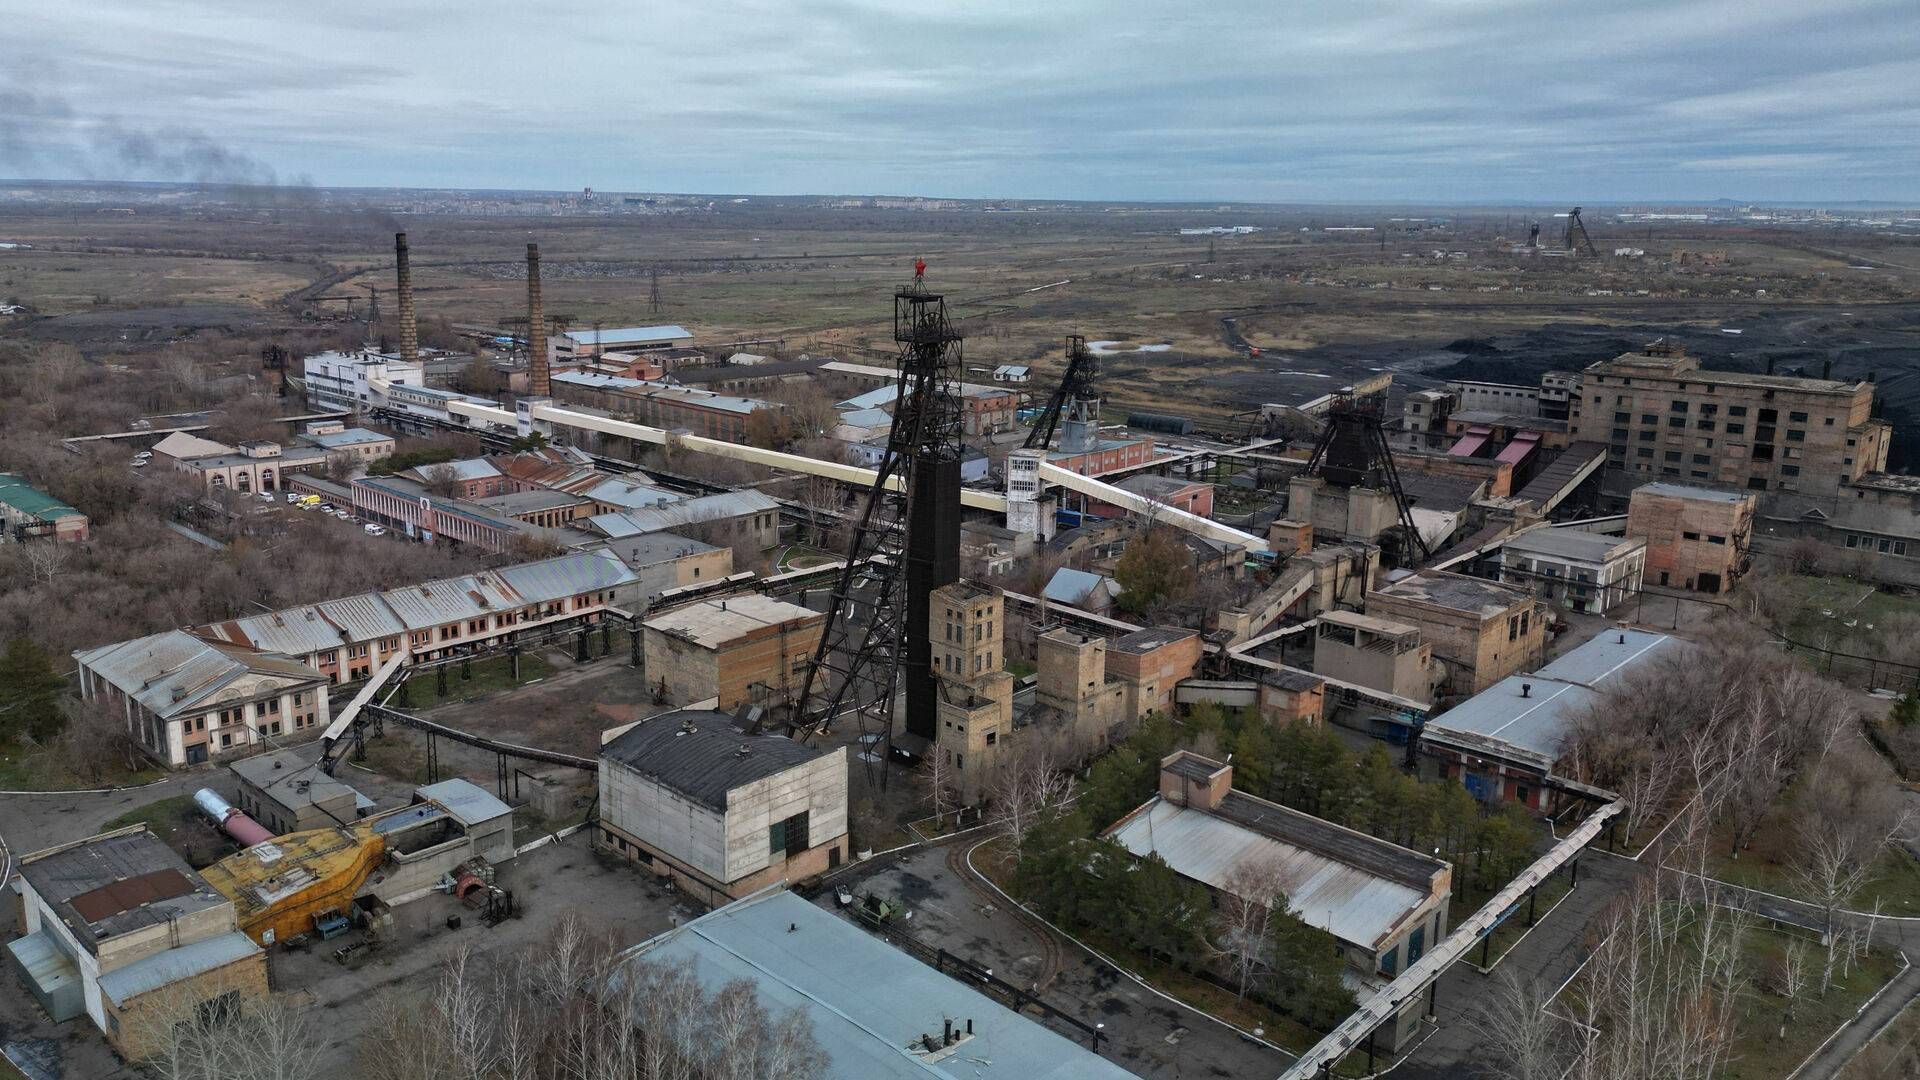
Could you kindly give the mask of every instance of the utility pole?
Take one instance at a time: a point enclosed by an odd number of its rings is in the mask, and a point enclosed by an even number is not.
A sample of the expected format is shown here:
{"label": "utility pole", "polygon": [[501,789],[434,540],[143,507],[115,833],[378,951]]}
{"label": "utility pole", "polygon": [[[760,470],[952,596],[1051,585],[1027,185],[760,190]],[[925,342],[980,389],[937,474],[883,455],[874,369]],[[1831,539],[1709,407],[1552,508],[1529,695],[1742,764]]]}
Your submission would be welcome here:
{"label": "utility pole", "polygon": [[650,293],[649,297],[651,314],[656,315],[660,313],[662,301],[661,294],[659,269],[656,265],[650,269]]}

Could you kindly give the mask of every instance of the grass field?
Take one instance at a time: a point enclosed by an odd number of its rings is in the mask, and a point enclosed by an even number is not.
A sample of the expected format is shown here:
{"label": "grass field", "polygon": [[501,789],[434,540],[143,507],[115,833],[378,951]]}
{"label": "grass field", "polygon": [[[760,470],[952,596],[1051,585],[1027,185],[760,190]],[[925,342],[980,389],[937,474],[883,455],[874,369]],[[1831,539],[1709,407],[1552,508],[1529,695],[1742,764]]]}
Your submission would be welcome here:
{"label": "grass field", "polygon": [[166,774],[157,768],[144,768],[130,772],[122,768],[110,768],[98,781],[78,776],[51,750],[0,745],[0,790],[35,791],[52,791],[135,786],[148,783]]}
{"label": "grass field", "polygon": [[[1735,1059],[1719,1073],[1720,1080],[1783,1080],[1840,1025],[1848,1021],[1901,967],[1898,958],[1886,952],[1870,953],[1842,978],[1836,968],[1836,985],[1823,995],[1806,992],[1795,1002],[1790,1022],[1782,1028],[1788,1001],[1760,987],[1758,977],[1772,968],[1792,940],[1786,931],[1757,930],[1750,934],[1745,946],[1747,970],[1756,974],[1755,982],[1743,1000],[1735,1038]],[[1816,982],[1824,952],[1818,942],[1802,938],[1814,959]]]}
{"label": "grass field", "polygon": [[1895,595],[1840,576],[1794,575],[1785,580],[1793,606],[1779,618],[1782,631],[1798,642],[1864,655],[1873,655],[1879,651],[1879,632],[1898,616],[1920,617],[1920,599]]}
{"label": "grass field", "polygon": [[0,298],[15,296],[41,314],[55,315],[106,308],[154,307],[190,303],[233,303],[262,306],[309,281],[308,267],[278,262],[245,260],[33,250],[29,251],[0,251]]}

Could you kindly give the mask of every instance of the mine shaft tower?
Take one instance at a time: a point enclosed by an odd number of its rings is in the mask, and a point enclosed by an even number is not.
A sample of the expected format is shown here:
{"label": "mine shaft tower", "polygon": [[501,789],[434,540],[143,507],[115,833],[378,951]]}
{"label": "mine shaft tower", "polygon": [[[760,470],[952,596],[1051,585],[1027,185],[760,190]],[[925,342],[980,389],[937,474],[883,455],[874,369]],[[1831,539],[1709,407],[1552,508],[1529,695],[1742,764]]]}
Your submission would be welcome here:
{"label": "mine shaft tower", "polygon": [[1418,552],[1422,562],[1434,554],[1413,521],[1410,501],[1402,487],[1384,431],[1385,394],[1381,393],[1358,395],[1346,393],[1333,398],[1326,415],[1327,423],[1315,446],[1304,474],[1323,478],[1331,486],[1347,489],[1359,487],[1391,492],[1401,527],[1407,535],[1407,553]]}
{"label": "mine shaft tower", "polygon": [[949,321],[942,296],[925,289],[924,263],[916,260],[914,280],[894,294],[894,337],[899,346],[895,407],[886,448],[862,502],[815,657],[807,671],[791,724],[796,733],[824,731],[844,712],[858,715],[869,776],[878,765],[883,786],[893,743],[896,690],[905,681],[905,731],[932,743],[936,733],[936,682],[932,673],[929,617],[932,591],[959,578],[960,482],[962,403],[958,390],[962,337]]}

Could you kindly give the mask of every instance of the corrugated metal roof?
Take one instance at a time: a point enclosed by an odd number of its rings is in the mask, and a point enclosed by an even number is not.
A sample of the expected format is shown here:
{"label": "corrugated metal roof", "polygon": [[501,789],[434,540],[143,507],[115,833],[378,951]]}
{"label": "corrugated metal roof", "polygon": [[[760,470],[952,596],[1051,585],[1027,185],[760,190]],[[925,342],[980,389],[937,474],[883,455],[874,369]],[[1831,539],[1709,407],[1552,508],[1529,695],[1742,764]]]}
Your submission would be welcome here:
{"label": "corrugated metal roof", "polygon": [[[20,876],[56,915],[84,948],[97,952],[97,942],[148,926],[162,924],[225,903],[225,899],[150,831],[142,829],[90,838],[62,848],[28,855],[21,861]],[[151,873],[173,871],[187,879],[192,891],[100,913],[98,918],[88,920],[73,907],[73,900],[103,887]]]}
{"label": "corrugated metal roof", "polygon": [[467,780],[455,778],[414,789],[416,795],[439,806],[458,822],[469,826],[492,820],[511,813],[511,808],[488,792]]}
{"label": "corrugated metal roof", "polygon": [[644,621],[645,627],[686,639],[704,647],[715,648],[765,628],[783,626],[795,629],[799,624],[824,621],[824,614],[792,603],[756,594],[747,594],[722,600],[704,600],[665,612]]}
{"label": "corrugated metal roof", "polygon": [[[718,909],[635,947],[626,957],[639,963],[686,964],[710,994],[735,981],[747,980],[770,1012],[798,1011],[807,1019],[831,1076],[875,1080],[1131,1080],[1126,1070],[902,952],[852,924],[784,890],[773,890]],[[945,1019],[970,1018],[974,1035],[940,1060],[929,1060],[914,1048],[923,1035],[941,1036]]]}
{"label": "corrugated metal roof", "polygon": [[731,716],[722,712],[689,709],[663,714],[640,722],[602,747],[601,755],[716,812],[726,811],[728,792],[812,761],[829,753],[844,755],[844,748],[826,749],[806,746],[778,734],[749,734],[736,727]]}
{"label": "corrugated metal roof", "polygon": [[357,643],[398,635],[405,630],[405,626],[377,594],[369,593],[323,602],[315,606],[322,615],[340,631],[343,640]]}
{"label": "corrugated metal roof", "polygon": [[1679,640],[1667,635],[1644,631],[1615,629],[1604,632],[1557,658],[1538,671],[1536,675],[1603,690],[1635,666],[1683,647]]}
{"label": "corrugated metal roof", "polygon": [[684,500],[686,496],[642,481],[622,478],[608,478],[582,491],[581,495],[592,500],[610,505],[632,509],[638,509]]}
{"label": "corrugated metal roof", "polygon": [[374,443],[395,441],[393,436],[358,427],[344,429],[339,432],[307,435],[303,437],[316,445],[330,449],[355,446]]}
{"label": "corrugated metal roof", "polygon": [[1370,950],[1427,900],[1426,893],[1275,838],[1210,813],[1157,799],[1125,820],[1111,835],[1137,857],[1156,851],[1176,873],[1221,890],[1237,866],[1265,863],[1277,869],[1291,912],[1309,925],[1326,930],[1337,938]]}
{"label": "corrugated metal roof", "polygon": [[233,931],[228,933],[171,949],[145,958],[101,976],[98,983],[101,992],[118,1007],[135,997],[261,954],[263,950],[243,933]]}
{"label": "corrugated metal roof", "polygon": [[1585,687],[1535,675],[1515,675],[1502,679],[1488,689],[1427,722],[1427,729],[1443,735],[1464,736],[1469,742],[1482,741],[1521,753],[1542,769],[1549,768],[1562,752],[1569,726],[1577,715],[1595,702],[1599,696]]}
{"label": "corrugated metal roof", "polygon": [[0,473],[0,503],[11,507],[18,513],[46,521],[75,516],[83,516],[80,511],[27,483],[24,478],[15,474]]}
{"label": "corrugated metal roof", "polygon": [[316,651],[337,649],[344,641],[337,627],[322,616],[316,606],[303,606],[216,624],[210,628],[225,641],[295,656],[304,656]]}
{"label": "corrugated metal roof", "polygon": [[566,598],[577,594],[609,589],[636,582],[636,576],[611,552],[597,550],[579,552],[546,560],[502,568],[492,572],[520,597],[522,603],[541,603]]}
{"label": "corrugated metal roof", "polygon": [[186,632],[174,630],[73,654],[78,661],[159,716],[168,717],[200,705],[217,691],[243,674],[258,673],[302,681],[319,681],[326,677],[303,663],[236,644],[216,644]]}
{"label": "corrugated metal roof", "polygon": [[380,596],[409,630],[429,629],[452,621],[474,619],[524,606],[520,598],[502,593],[499,583],[486,573],[440,580],[383,592]]}
{"label": "corrugated metal roof", "polygon": [[898,396],[898,388],[894,385],[886,385],[837,403],[840,409],[849,412],[867,410],[876,410],[894,403]]}
{"label": "corrugated metal roof", "polygon": [[1666,482],[1652,482],[1635,489],[1635,493],[1644,492],[1651,494],[1685,499],[1734,503],[1746,502],[1755,498],[1750,492],[1724,490]]}
{"label": "corrugated metal roof", "polygon": [[1112,580],[1100,575],[1063,566],[1056,571],[1043,590],[1045,598],[1051,601],[1070,604],[1079,604],[1094,590],[1104,588]]}
{"label": "corrugated metal roof", "polygon": [[[758,491],[743,490],[705,496],[592,519],[592,523],[610,536],[623,536],[671,530],[717,519],[745,516],[768,511],[777,511],[781,505],[778,501]],[[602,517],[624,518],[625,524],[602,523]]]}
{"label": "corrugated metal roof", "polygon": [[456,478],[463,481],[495,478],[503,475],[496,466],[485,458],[471,458],[421,466],[408,470],[408,475],[421,479],[427,478],[432,472],[442,469],[451,469]]}
{"label": "corrugated metal roof", "polygon": [[1519,534],[1508,540],[1504,547],[1507,551],[1548,556],[1602,565],[1616,548],[1645,547],[1645,539],[1558,528],[1542,528]]}

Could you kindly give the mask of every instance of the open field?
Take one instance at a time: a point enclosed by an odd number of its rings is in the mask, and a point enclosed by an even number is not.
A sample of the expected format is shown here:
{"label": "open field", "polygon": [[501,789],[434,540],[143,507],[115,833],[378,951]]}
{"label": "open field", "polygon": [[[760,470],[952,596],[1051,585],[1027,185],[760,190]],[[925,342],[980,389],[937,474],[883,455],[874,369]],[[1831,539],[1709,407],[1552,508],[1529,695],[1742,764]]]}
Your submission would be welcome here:
{"label": "open field", "polygon": [[[491,328],[524,313],[523,243],[541,243],[549,314],[574,327],[678,321],[707,342],[777,339],[760,350],[830,352],[857,360],[892,354],[889,294],[921,256],[966,333],[968,363],[1033,362],[1039,387],[1056,377],[1064,335],[1171,346],[1169,351],[1107,357],[1105,388],[1115,409],[1150,408],[1217,420],[1268,401],[1302,401],[1376,370],[1416,386],[1445,376],[1534,380],[1542,370],[1577,367],[1664,334],[1684,341],[1714,365],[1759,370],[1769,359],[1795,366],[1833,360],[1840,375],[1878,370],[1898,406],[1920,333],[1920,253],[1898,237],[1677,224],[1654,234],[1643,225],[1593,225],[1600,249],[1630,242],[1644,257],[1548,258],[1512,254],[1516,215],[1505,210],[1461,211],[1419,229],[1387,225],[1382,208],[1045,207],[1010,213],[956,204],[918,211],[809,199],[706,203],[681,198],[670,213],[592,214],[560,203],[507,218],[370,209],[139,207],[135,213],[102,215],[51,203],[0,205],[0,241],[35,245],[0,253],[0,287],[43,316],[19,328],[96,351],[132,342],[95,306],[206,305],[205,322],[241,330],[358,335],[345,300],[378,288],[391,319],[391,232],[408,231],[422,322]],[[1261,232],[1214,237],[1178,235],[1181,227],[1255,225]],[[1329,226],[1378,226],[1360,237],[1320,231]],[[1263,349],[1257,359],[1240,350],[1235,336]],[[649,301],[654,272],[660,273],[660,305]]]}

